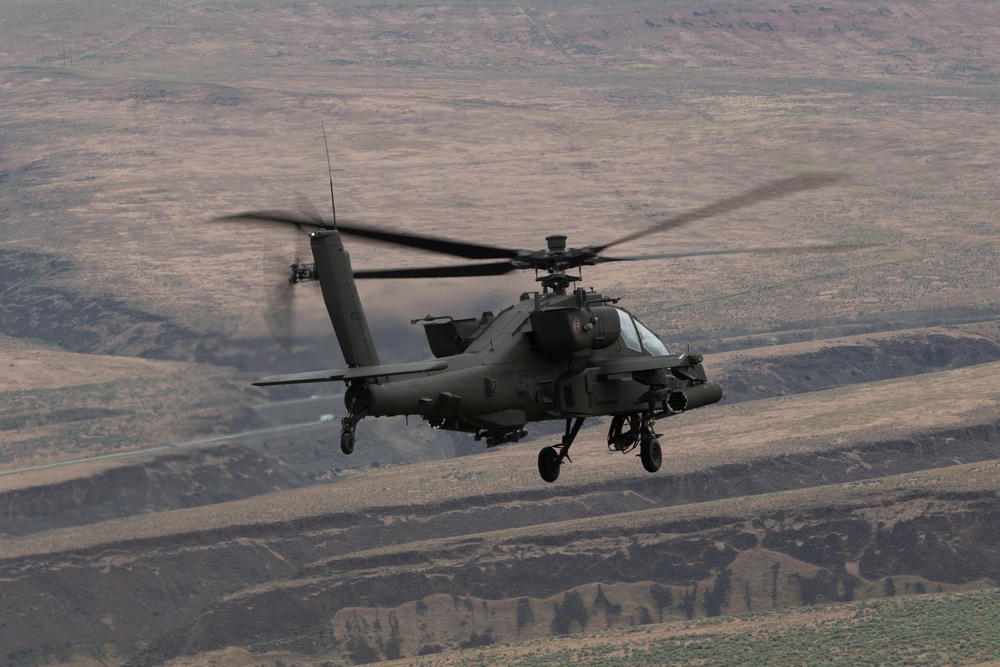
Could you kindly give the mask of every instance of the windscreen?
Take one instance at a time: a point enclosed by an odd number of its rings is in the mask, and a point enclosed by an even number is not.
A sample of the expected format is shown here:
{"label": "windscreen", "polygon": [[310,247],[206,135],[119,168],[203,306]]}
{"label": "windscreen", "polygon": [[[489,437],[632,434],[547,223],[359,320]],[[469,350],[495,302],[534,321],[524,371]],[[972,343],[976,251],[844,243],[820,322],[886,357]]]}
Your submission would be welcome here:
{"label": "windscreen", "polygon": [[668,356],[669,352],[667,348],[660,339],[639,321],[635,319],[635,325],[639,333],[643,347],[653,356]]}
{"label": "windscreen", "polygon": [[641,352],[641,346],[639,337],[630,314],[623,310],[617,309],[621,325],[621,337],[627,347],[637,352]]}

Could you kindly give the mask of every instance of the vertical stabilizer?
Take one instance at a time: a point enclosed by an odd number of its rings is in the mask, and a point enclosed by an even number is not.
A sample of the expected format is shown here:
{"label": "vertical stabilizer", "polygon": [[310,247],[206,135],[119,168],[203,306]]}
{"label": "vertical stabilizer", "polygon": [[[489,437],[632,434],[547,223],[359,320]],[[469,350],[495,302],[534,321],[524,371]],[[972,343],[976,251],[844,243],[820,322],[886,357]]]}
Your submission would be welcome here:
{"label": "vertical stabilizer", "polygon": [[351,367],[380,365],[379,359],[357,289],[348,252],[344,249],[339,231],[329,229],[315,232],[310,235],[317,276],[320,282],[325,303],[346,362]]}

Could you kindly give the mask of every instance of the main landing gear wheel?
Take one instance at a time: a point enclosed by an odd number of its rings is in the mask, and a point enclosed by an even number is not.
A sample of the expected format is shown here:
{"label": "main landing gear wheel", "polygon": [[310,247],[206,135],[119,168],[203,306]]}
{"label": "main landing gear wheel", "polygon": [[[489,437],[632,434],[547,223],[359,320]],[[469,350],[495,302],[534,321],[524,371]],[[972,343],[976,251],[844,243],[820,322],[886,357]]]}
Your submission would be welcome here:
{"label": "main landing gear wheel", "polygon": [[355,438],[353,433],[344,431],[341,436],[340,443],[343,454],[349,455],[353,452],[355,443]]}
{"label": "main landing gear wheel", "polygon": [[652,473],[656,472],[660,469],[662,461],[662,453],[659,441],[655,438],[651,437],[647,437],[642,440],[640,447],[640,458],[643,466],[648,472]]}
{"label": "main landing gear wheel", "polygon": [[544,481],[551,483],[555,481],[558,477],[563,460],[570,461],[568,454],[569,449],[581,428],[585,418],[580,417],[566,419],[566,430],[561,442],[557,447],[545,447],[539,452],[538,461],[539,472]]}
{"label": "main landing gear wheel", "polygon": [[540,450],[538,458],[538,466],[539,472],[544,481],[551,483],[557,480],[560,470],[561,463],[559,454],[554,447],[549,446]]}

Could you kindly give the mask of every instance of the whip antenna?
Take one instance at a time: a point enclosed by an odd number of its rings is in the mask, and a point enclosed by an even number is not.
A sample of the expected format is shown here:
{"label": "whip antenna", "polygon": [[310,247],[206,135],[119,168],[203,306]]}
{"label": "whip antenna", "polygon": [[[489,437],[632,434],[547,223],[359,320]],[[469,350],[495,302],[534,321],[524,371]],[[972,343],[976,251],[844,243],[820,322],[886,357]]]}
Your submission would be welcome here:
{"label": "whip antenna", "polygon": [[321,119],[321,125],[323,133],[324,143],[328,165],[329,182],[330,188],[332,213],[333,217],[333,228],[336,229],[336,217],[334,191],[332,177],[332,166],[330,160],[330,156],[326,133],[325,130],[325,124]]}

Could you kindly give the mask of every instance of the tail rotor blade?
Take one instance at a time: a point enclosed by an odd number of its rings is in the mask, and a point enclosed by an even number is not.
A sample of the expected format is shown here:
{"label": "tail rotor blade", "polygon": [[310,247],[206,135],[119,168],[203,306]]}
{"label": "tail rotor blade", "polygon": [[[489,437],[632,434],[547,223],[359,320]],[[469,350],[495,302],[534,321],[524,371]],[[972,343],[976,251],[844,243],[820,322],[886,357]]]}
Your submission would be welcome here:
{"label": "tail rotor blade", "polygon": [[291,282],[292,266],[300,264],[309,253],[305,237],[297,235],[293,246],[288,243],[277,245],[265,244],[262,251],[262,262],[265,298],[265,305],[262,315],[274,339],[286,352],[293,353],[297,352],[299,330],[296,303],[296,285]]}
{"label": "tail rotor blade", "polygon": [[292,284],[288,282],[287,286],[275,285],[265,286],[265,293],[267,306],[262,315],[274,339],[286,352],[293,353],[296,339],[296,333],[294,307],[294,293]]}

